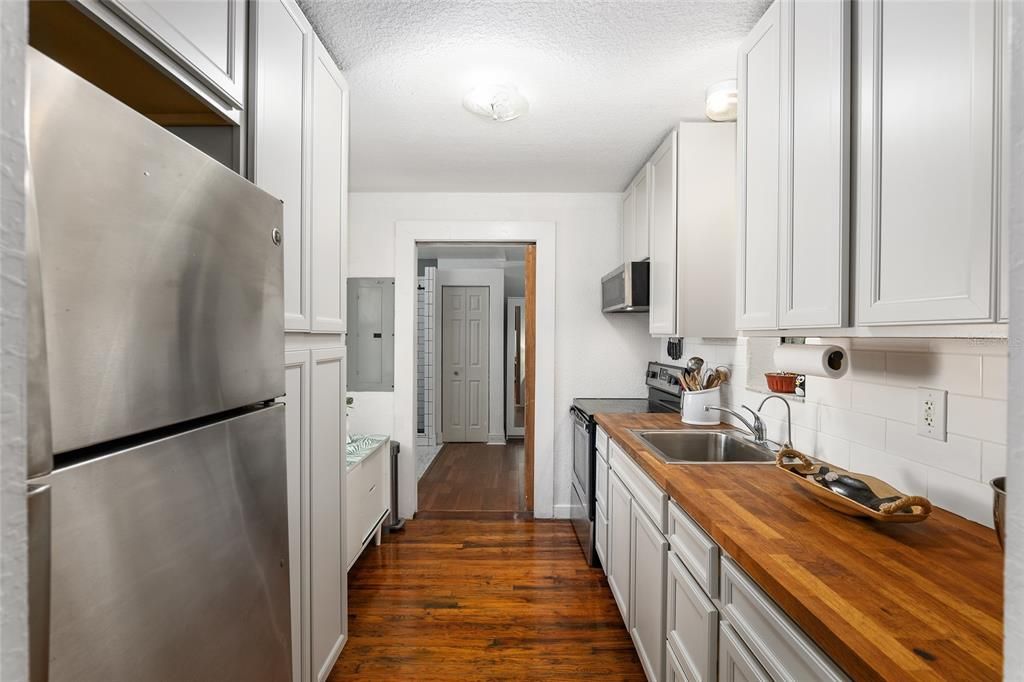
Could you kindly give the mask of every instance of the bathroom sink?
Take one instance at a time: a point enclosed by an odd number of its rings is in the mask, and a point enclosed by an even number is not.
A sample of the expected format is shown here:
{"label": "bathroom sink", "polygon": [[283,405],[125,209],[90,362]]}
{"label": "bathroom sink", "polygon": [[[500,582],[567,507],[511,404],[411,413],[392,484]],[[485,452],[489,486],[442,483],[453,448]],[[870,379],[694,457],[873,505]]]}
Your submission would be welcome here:
{"label": "bathroom sink", "polygon": [[773,463],[775,458],[774,452],[753,443],[737,431],[634,430],[633,433],[650,448],[653,454],[666,464],[756,463]]}

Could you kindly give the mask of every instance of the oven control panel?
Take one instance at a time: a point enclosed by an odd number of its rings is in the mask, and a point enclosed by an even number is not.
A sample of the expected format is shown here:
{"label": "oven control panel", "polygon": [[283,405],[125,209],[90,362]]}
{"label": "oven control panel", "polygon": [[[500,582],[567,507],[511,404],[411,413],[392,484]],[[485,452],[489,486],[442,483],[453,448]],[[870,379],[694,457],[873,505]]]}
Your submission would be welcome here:
{"label": "oven control panel", "polygon": [[646,374],[646,384],[649,388],[653,388],[668,393],[678,396],[682,394],[682,388],[680,382],[679,376],[682,372],[682,368],[675,366],[649,361]]}

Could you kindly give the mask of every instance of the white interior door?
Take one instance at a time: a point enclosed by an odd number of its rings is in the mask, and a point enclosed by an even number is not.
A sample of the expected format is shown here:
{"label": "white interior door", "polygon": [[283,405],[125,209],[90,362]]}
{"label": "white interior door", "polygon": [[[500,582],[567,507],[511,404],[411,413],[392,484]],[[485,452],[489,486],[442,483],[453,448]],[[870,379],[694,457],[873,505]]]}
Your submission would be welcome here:
{"label": "white interior door", "polygon": [[443,442],[486,442],[488,433],[489,385],[489,287],[474,287],[444,286],[442,293],[442,408]]}

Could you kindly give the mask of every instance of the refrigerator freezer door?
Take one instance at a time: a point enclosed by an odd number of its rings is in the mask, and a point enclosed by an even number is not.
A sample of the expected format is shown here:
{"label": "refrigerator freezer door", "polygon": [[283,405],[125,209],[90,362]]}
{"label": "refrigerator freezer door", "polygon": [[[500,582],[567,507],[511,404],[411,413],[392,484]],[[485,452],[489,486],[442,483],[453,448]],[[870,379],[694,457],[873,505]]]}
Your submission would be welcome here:
{"label": "refrigerator freezer door", "polygon": [[60,469],[33,482],[50,486],[51,518],[51,554],[50,681],[113,680],[179,681],[184,680],[287,680],[290,676],[290,629],[284,405],[279,404]]}
{"label": "refrigerator freezer door", "polygon": [[283,394],[283,262],[280,244],[281,202],[38,52],[28,50],[30,111],[28,147],[39,233],[38,255],[41,273],[51,413],[53,452],[59,453],[269,399]]}

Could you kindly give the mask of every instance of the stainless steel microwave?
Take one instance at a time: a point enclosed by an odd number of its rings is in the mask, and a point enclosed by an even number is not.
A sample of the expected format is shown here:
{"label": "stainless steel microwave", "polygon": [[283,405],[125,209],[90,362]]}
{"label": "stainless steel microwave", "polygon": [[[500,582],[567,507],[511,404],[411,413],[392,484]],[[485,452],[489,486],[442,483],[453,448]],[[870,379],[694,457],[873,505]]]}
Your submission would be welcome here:
{"label": "stainless steel microwave", "polygon": [[646,312],[649,308],[650,276],[650,261],[636,261],[626,263],[602,277],[602,312],[607,313],[632,312]]}

